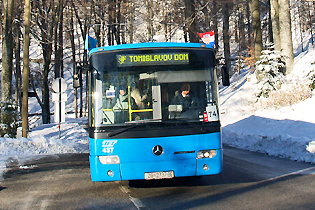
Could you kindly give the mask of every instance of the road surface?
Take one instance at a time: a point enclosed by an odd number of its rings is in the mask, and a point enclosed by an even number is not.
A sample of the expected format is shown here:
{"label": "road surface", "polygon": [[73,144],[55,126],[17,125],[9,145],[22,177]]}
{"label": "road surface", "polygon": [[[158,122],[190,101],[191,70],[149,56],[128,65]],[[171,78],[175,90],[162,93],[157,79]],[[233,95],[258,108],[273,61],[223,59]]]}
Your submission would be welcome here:
{"label": "road surface", "polygon": [[6,173],[4,179],[0,184],[0,209],[76,209],[107,209],[111,210],[126,209],[157,209],[161,210],[172,209],[262,209],[315,209],[315,166],[310,164],[296,162],[233,148],[224,147],[224,172],[219,175],[194,178],[178,178],[170,180],[136,181],[130,181],[99,183],[91,182],[89,169],[88,154],[56,155],[34,160],[17,167]]}

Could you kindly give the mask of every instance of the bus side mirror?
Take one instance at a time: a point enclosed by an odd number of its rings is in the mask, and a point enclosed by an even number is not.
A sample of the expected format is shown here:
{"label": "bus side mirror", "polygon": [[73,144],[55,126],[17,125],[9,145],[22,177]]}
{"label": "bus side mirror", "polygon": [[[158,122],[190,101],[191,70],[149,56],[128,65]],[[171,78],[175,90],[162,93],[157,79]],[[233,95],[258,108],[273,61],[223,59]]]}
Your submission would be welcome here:
{"label": "bus side mirror", "polygon": [[222,82],[223,86],[228,86],[230,85],[229,74],[228,68],[225,66],[224,65],[221,69],[222,78]]}
{"label": "bus side mirror", "polygon": [[73,87],[75,88],[79,88],[81,85],[81,81],[79,80],[82,80],[82,75],[81,77],[82,73],[82,68],[81,66],[77,66],[75,72],[73,76]]}
{"label": "bus side mirror", "polygon": [[74,76],[73,74],[73,87],[75,88],[79,88],[80,86],[80,81],[79,74],[75,74]]}

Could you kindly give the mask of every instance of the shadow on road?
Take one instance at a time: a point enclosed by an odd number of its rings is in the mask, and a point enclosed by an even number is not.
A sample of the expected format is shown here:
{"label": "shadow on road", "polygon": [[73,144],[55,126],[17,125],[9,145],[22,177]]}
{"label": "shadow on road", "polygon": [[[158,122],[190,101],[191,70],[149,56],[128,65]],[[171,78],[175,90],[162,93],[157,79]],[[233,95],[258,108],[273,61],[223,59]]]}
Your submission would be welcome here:
{"label": "shadow on road", "polygon": [[243,173],[230,166],[226,164],[223,168],[223,172],[221,174],[215,175],[191,177],[178,177],[173,179],[155,180],[133,180],[129,181],[129,186],[135,188],[150,188],[171,187],[181,187],[204,186],[230,184],[245,183],[259,181],[259,178],[254,178],[250,175],[244,172]]}
{"label": "shadow on road", "polygon": [[79,153],[77,154],[66,154],[50,155],[34,157],[34,158],[26,161],[22,163],[23,164],[17,162],[16,164],[7,166],[7,170],[3,175],[4,179],[9,178],[15,176],[22,175],[28,173],[35,173],[43,171],[53,170],[60,169],[69,169],[73,168],[84,167],[84,168],[89,167],[89,154],[87,153]]}
{"label": "shadow on road", "polygon": [[[289,191],[289,188],[283,187],[283,183],[293,183],[297,180],[302,179],[303,175],[292,175],[287,177],[283,177],[273,180],[268,180],[249,183],[242,183],[235,185],[217,185],[199,188],[184,187],[180,188],[177,187],[162,191],[158,191],[157,195],[149,196],[141,199],[146,205],[147,203],[149,209],[182,209],[182,210],[189,209],[208,209],[211,207],[218,207],[223,209],[229,205],[228,209],[232,209],[231,206],[226,203],[229,201],[235,205],[233,209],[271,209],[270,203],[277,203],[277,209],[288,209],[288,204],[293,205],[295,209],[310,209],[309,205],[313,203],[313,198],[304,191],[304,197],[306,204],[294,203],[294,200],[291,201],[281,202],[277,200],[279,196],[279,189],[285,188],[284,189]],[[156,208],[150,205],[149,204],[158,202],[164,204]],[[259,206],[262,200],[265,201],[265,205]],[[299,189],[294,195],[303,193]],[[182,199],[183,197],[188,199]],[[306,205],[308,208],[302,205]]]}

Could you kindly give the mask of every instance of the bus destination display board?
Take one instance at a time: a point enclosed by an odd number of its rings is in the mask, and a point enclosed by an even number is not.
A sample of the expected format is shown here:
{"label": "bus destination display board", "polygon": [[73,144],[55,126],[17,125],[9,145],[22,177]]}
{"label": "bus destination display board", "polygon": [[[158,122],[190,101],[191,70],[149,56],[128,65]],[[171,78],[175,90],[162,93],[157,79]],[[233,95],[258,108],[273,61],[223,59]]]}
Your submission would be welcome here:
{"label": "bus destination display board", "polygon": [[189,53],[155,53],[151,54],[130,54],[116,55],[117,62],[117,66],[120,67],[140,66],[159,65],[174,65],[185,64],[189,64]]}

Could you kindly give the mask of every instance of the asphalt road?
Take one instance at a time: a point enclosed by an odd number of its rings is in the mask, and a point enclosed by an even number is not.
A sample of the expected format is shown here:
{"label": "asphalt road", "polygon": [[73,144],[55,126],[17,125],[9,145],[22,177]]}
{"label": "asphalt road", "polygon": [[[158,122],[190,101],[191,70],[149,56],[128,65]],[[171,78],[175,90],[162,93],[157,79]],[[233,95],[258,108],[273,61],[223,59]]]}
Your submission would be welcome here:
{"label": "asphalt road", "polygon": [[5,174],[5,178],[0,184],[0,209],[88,209],[107,209],[111,210],[126,209],[216,209],[315,209],[315,165],[296,162],[232,148],[224,147],[224,172],[219,175],[194,178],[178,178],[170,180],[136,181],[129,181],[101,183],[91,183],[89,169],[88,154],[83,154],[52,156],[30,161],[22,166],[14,167]]}

